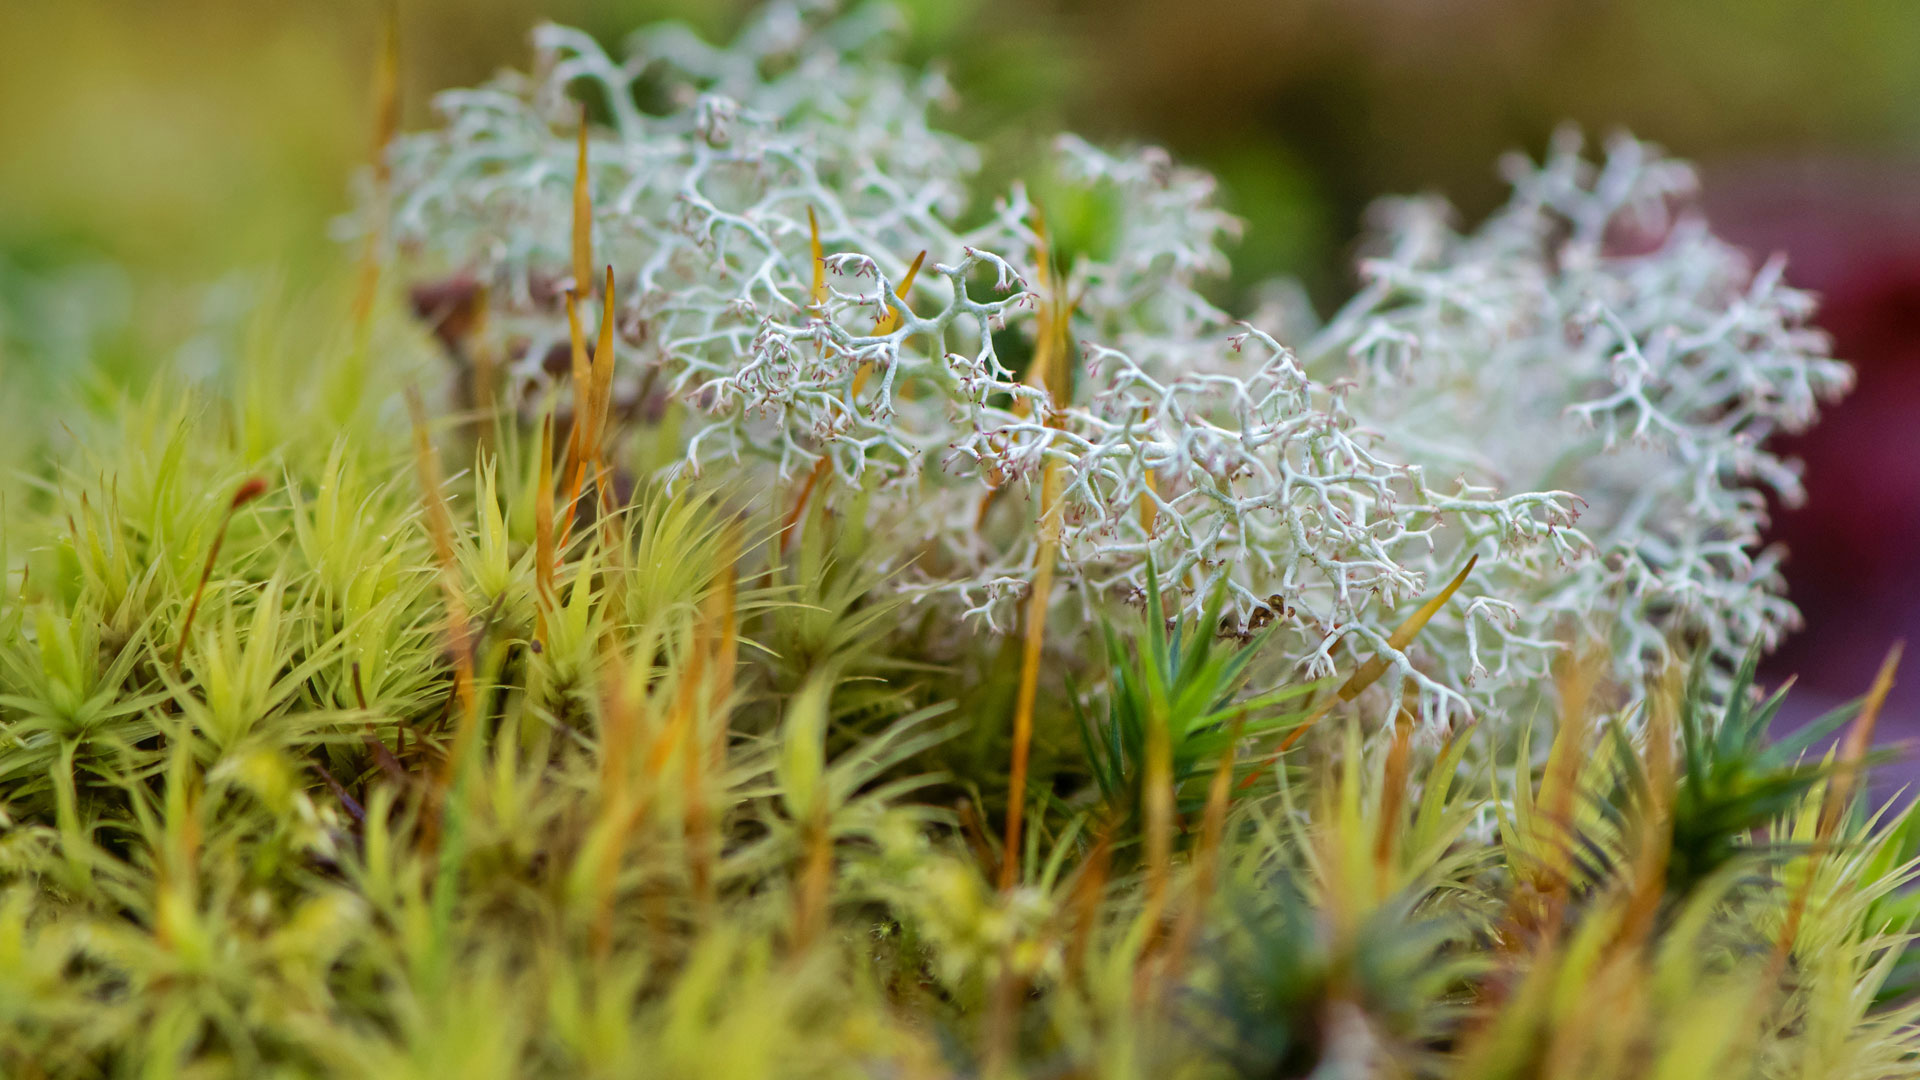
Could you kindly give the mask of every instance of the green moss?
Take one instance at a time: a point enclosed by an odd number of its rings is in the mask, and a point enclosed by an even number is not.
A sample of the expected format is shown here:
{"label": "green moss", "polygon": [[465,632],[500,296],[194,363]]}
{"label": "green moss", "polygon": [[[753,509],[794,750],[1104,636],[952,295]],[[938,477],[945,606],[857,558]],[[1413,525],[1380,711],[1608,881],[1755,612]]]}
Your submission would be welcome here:
{"label": "green moss", "polygon": [[[391,311],[343,329],[339,291],[317,287],[310,302],[265,304],[250,333],[197,378],[164,370],[149,387],[76,395],[0,509],[0,1068],[6,1077],[1238,1076],[1895,1077],[1920,1064],[1911,963],[1917,821],[1910,807],[1859,805],[1859,746],[1809,765],[1805,741],[1770,744],[1748,666],[1722,695],[1670,672],[1637,718],[1611,715],[1578,688],[1607,664],[1569,667],[1557,715],[1417,733],[1411,719],[1375,729],[1219,613],[1169,621],[1154,584],[1142,612],[1111,596],[1054,616],[1102,621],[1107,634],[1054,635],[1041,685],[1016,884],[1000,888],[1018,646],[914,602],[894,581],[915,540],[875,528],[862,489],[816,500],[790,533],[791,492],[754,490],[752,472],[647,481],[680,456],[679,409],[621,415],[601,477],[571,486],[565,419],[551,399],[480,408],[507,395],[446,364],[422,330]],[[1091,245],[1112,212],[1097,202],[1060,211],[1062,237]],[[1832,718],[1869,734],[1877,697]]]}

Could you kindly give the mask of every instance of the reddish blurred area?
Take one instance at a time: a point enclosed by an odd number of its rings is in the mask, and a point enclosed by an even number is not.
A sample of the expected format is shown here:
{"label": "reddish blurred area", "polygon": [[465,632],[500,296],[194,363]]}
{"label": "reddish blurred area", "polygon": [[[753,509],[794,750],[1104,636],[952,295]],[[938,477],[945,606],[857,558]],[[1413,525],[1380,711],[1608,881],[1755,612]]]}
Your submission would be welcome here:
{"label": "reddish blurred area", "polygon": [[[1902,164],[1818,160],[1728,163],[1706,170],[1707,209],[1719,232],[1762,255],[1779,250],[1789,255],[1788,279],[1822,295],[1819,322],[1833,337],[1835,354],[1854,363],[1859,383],[1849,398],[1825,411],[1818,426],[1783,443],[1805,463],[1808,498],[1803,506],[1776,512],[1772,538],[1787,545],[1790,594],[1806,616],[1806,626],[1769,660],[1771,681],[1798,674],[1790,724],[1858,695],[1868,686],[1887,648],[1901,638],[1920,648],[1920,394],[1920,161]],[[1882,715],[1882,741],[1920,739],[1920,670],[1910,664]],[[1920,779],[1920,764],[1909,755],[1888,776]]]}

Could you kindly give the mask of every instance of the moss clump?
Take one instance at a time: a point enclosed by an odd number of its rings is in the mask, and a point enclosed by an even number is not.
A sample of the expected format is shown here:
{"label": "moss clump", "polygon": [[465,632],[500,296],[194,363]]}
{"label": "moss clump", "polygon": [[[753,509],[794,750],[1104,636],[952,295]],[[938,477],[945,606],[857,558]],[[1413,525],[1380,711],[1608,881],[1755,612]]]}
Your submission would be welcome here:
{"label": "moss clump", "polygon": [[[488,310],[480,289],[429,289],[425,329],[384,308],[377,234],[349,302],[321,295],[317,310],[353,312],[337,335],[292,309],[272,309],[236,360],[198,385],[171,376],[77,415],[0,527],[0,1072],[27,1077],[1007,1076],[1896,1077],[1920,1063],[1920,1015],[1906,958],[1920,830],[1911,809],[1860,805],[1873,723],[1893,671],[1825,726],[1851,732],[1825,762],[1765,734],[1779,703],[1715,656],[1621,687],[1614,658],[1574,633],[1543,712],[1452,725],[1385,691],[1467,578],[1372,612],[1399,624],[1372,649],[1325,653],[1338,678],[1310,680],[1280,640],[1284,601],[1241,623],[1222,621],[1231,583],[1168,600],[1148,557],[1139,601],[1086,589],[1069,615],[1032,589],[1024,638],[1000,638],[899,587],[913,553],[886,511],[903,493],[836,473],[834,497],[802,498],[749,467],[677,475],[695,403],[619,379],[618,281],[556,296],[569,325],[545,391],[464,350]],[[1057,465],[1043,465],[1023,522],[1044,579],[1063,529]],[[1077,304],[1043,280],[1034,366],[1054,370]],[[592,230],[574,229],[566,253],[585,266]],[[1029,400],[1068,398],[1042,371]],[[917,324],[894,312],[869,338]]]}

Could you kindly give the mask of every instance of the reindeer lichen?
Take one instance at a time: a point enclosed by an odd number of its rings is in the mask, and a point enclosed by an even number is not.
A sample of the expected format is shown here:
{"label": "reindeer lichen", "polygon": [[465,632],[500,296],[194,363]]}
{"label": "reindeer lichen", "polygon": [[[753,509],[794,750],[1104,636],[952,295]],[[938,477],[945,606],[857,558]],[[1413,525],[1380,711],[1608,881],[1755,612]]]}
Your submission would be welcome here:
{"label": "reindeer lichen", "polygon": [[[689,410],[682,469],[756,464],[775,501],[830,500],[926,540],[901,587],[1003,630],[1033,578],[1043,466],[1058,469],[1059,588],[1085,605],[1100,593],[1142,594],[1149,565],[1189,614],[1224,588],[1228,631],[1274,624],[1304,676],[1330,675],[1342,650],[1386,657],[1432,718],[1538,683],[1574,624],[1609,634],[1620,680],[1633,686],[1676,645],[1723,660],[1774,642],[1794,618],[1771,554],[1759,551],[1766,492],[1796,497],[1794,468],[1764,446],[1773,430],[1804,424],[1849,378],[1806,323],[1811,301],[1710,233],[1690,206],[1691,171],[1624,137],[1594,166],[1564,137],[1543,165],[1513,164],[1513,200],[1476,231],[1456,233],[1435,201],[1387,203],[1360,293],[1310,339],[1290,343],[1218,310],[1200,289],[1228,269],[1220,245],[1238,224],[1213,204],[1214,181],[1154,150],[1112,155],[1071,136],[1058,139],[1053,172],[1115,207],[1100,250],[1054,268],[1039,208],[1019,185],[976,212],[967,199],[978,152],[928,119],[950,89],[890,61],[886,29],[870,9],[835,19],[776,5],[724,50],[674,27],[637,34],[617,59],[579,31],[542,27],[535,70],[439,98],[445,124],[394,145],[395,233],[421,264],[472,277],[488,293],[493,335],[521,399],[564,388],[543,365],[567,339],[561,296],[581,288],[568,268],[579,102],[605,118],[588,136],[593,249],[619,280],[617,398],[630,411],[658,396]],[[1410,656],[1387,641],[1396,613],[1477,554],[1482,569]],[[1080,373],[1017,371],[1011,341],[1063,332],[1081,354]],[[932,273],[910,277],[917,252],[929,253]]]}

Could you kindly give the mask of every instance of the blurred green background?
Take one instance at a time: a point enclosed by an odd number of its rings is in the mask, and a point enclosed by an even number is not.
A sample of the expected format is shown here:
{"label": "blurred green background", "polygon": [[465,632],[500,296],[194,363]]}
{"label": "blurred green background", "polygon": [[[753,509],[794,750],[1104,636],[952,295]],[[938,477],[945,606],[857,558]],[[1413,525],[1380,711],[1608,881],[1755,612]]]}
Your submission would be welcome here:
{"label": "blurred green background", "polygon": [[[910,0],[905,5],[917,58],[946,57],[966,106],[949,120],[968,135],[1001,143],[1066,126],[1103,138],[1157,141],[1221,174],[1231,203],[1252,225],[1239,259],[1248,280],[1282,270],[1308,278],[1320,298],[1336,297],[1344,282],[1345,248],[1366,202],[1381,193],[1436,189],[1474,216],[1500,196],[1493,160],[1507,148],[1538,149],[1555,124],[1570,119],[1599,134],[1620,126],[1709,165],[1753,157],[1904,156],[1920,147],[1920,8],[1910,0],[1164,0]],[[140,283],[170,284],[264,261],[297,267],[328,256],[325,222],[345,205],[346,175],[366,154],[369,72],[380,20],[375,0],[13,0],[0,6],[0,259],[40,267],[104,257],[126,266]],[[527,61],[526,30],[542,17],[576,23],[611,41],[646,20],[671,15],[724,36],[749,6],[734,0],[402,0],[406,122],[427,123],[431,93]]]}
{"label": "blurred green background", "polygon": [[[1715,224],[1739,241],[1792,252],[1794,278],[1829,295],[1826,323],[1861,370],[1862,390],[1805,444],[1814,503],[1781,527],[1796,549],[1793,587],[1815,626],[1781,661],[1808,672],[1804,690],[1856,693],[1889,638],[1920,633],[1920,464],[1909,435],[1920,391],[1920,3],[1909,0],[906,0],[913,58],[944,58],[965,105],[947,123],[988,146],[995,170],[1011,170],[1046,134],[1068,127],[1105,141],[1155,141],[1222,177],[1225,201],[1248,221],[1233,289],[1281,272],[1302,278],[1324,312],[1349,288],[1353,242],[1366,204],[1380,194],[1435,190],[1475,220],[1502,197],[1494,161],[1512,147],[1538,153],[1555,125],[1572,120],[1598,136],[1622,127],[1703,164]],[[132,385],[161,358],[193,355],[200,331],[268,268],[295,294],[345,264],[327,226],[348,204],[348,177],[368,155],[377,0],[0,0],[0,420],[41,399]],[[572,22],[612,42],[640,23],[670,15],[724,37],[745,17],[739,0],[401,0],[405,124],[429,123],[431,94],[528,61],[526,30],[540,18]],[[0,423],[0,464],[46,423]]]}

